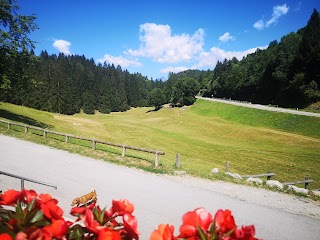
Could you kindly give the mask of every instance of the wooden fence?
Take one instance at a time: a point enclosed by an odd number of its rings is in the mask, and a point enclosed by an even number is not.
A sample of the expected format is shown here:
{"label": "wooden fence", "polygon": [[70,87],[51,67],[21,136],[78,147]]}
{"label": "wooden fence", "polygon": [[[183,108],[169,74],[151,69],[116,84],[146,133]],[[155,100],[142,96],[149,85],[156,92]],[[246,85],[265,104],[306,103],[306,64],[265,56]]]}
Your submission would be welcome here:
{"label": "wooden fence", "polygon": [[70,139],[71,138],[91,142],[92,146],[92,149],[96,150],[96,145],[97,143],[110,146],[123,148],[122,149],[122,157],[125,157],[126,153],[126,150],[129,149],[144,152],[156,154],[155,155],[154,167],[158,167],[159,163],[159,155],[164,155],[165,153],[161,151],[147,149],[145,148],[140,148],[132,146],[125,145],[123,144],[119,144],[93,139],[78,136],[57,132],[33,126],[12,122],[1,120],[0,121],[1,122],[7,124],[7,128],[10,129],[12,125],[18,126],[24,128],[24,133],[28,133],[29,129],[39,130],[37,131],[43,132],[43,137],[46,138],[48,133],[65,137],[65,142],[68,143]]}
{"label": "wooden fence", "polygon": [[263,177],[267,177],[267,180],[271,180],[271,177],[277,175],[271,171],[267,171],[269,172],[261,174],[248,175],[244,175],[241,177],[247,178],[251,178],[249,177],[256,178]]}
{"label": "wooden fence", "polygon": [[[305,189],[308,189],[308,184],[312,182],[313,182],[313,180],[308,178],[307,176],[305,179],[306,180],[291,182],[286,182],[282,184],[285,185],[290,185],[303,184],[305,185]],[[313,190],[317,190],[319,189],[315,189]]]}
{"label": "wooden fence", "polygon": [[[271,177],[277,175],[274,172],[270,171],[266,172],[268,173],[258,174],[247,175],[243,175],[241,176],[245,178],[254,177],[267,177],[267,180],[271,180]],[[308,190],[308,184],[314,182],[313,180],[306,177],[305,180],[300,181],[288,182],[281,183],[284,185],[289,185],[304,184],[306,190],[307,188]],[[229,166],[230,164],[227,160],[226,164],[226,168],[225,172],[229,172]],[[313,191],[319,191],[320,189],[313,189]]]}

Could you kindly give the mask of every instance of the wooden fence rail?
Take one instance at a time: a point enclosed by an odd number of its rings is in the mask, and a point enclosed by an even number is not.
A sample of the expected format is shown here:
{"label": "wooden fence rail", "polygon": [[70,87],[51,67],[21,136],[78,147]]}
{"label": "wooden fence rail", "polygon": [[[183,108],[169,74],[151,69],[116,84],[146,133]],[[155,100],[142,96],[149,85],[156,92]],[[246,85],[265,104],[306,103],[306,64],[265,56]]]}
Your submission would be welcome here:
{"label": "wooden fence rail", "polygon": [[43,132],[43,137],[46,138],[48,133],[65,137],[65,142],[68,143],[70,139],[70,138],[82,140],[87,141],[92,143],[92,149],[96,150],[96,145],[97,143],[110,146],[118,147],[122,148],[122,156],[123,158],[126,154],[126,150],[128,149],[155,154],[155,158],[154,165],[156,167],[158,167],[159,163],[159,155],[164,155],[165,153],[161,151],[153,150],[144,148],[140,148],[132,146],[125,145],[123,144],[119,144],[93,139],[78,136],[57,132],[29,125],[26,125],[18,123],[1,120],[0,121],[1,122],[7,124],[8,128],[8,131],[11,127],[11,125],[19,126],[24,128],[24,133],[28,133],[29,129],[32,129],[37,130]]}
{"label": "wooden fence rail", "polygon": [[245,178],[254,177],[252,178],[259,177],[267,177],[267,180],[270,180],[272,176],[273,176],[277,175],[271,171],[268,171],[268,173],[261,174],[247,175],[246,175],[241,176]]}
{"label": "wooden fence rail", "polygon": [[292,182],[286,182],[282,184],[285,185],[290,185],[303,184],[305,185],[305,189],[308,189],[308,184],[314,181],[312,179],[308,179],[308,177],[306,177],[305,180]]}

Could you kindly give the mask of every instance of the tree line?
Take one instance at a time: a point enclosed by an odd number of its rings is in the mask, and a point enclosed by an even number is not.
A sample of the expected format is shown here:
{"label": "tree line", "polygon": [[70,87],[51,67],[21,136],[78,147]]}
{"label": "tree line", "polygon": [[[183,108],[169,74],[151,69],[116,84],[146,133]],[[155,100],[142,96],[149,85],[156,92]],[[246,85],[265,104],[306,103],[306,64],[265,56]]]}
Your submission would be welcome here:
{"label": "tree line", "polygon": [[222,62],[218,62],[213,73],[213,77],[206,86],[205,96],[212,96],[220,98],[229,98],[263,104],[272,104],[286,107],[303,108],[312,103],[320,101],[320,17],[318,12],[315,8],[306,26],[295,33],[292,32],[287,35],[282,37],[280,42],[276,41],[271,42],[266,50],[258,50],[254,53],[247,56],[240,61],[234,58],[230,60],[225,60]]}
{"label": "tree line", "polygon": [[202,89],[206,89],[203,95],[208,97],[229,98],[263,104],[273,104],[286,107],[304,107],[314,102],[320,101],[320,19],[318,11],[315,9],[306,27],[282,37],[280,42],[276,41],[271,42],[266,50],[259,49],[254,53],[247,56],[240,61],[235,58],[218,62],[214,70],[201,71],[197,70],[189,70],[178,73],[170,73],[167,81],[149,79],[139,73],[130,73],[119,66],[111,64],[96,64],[93,59],[88,59],[83,55],[50,54],[43,50],[38,57],[33,52],[35,43],[26,36],[37,29],[35,22],[36,16],[25,16],[18,14],[19,7],[14,0],[1,0],[0,13],[0,72],[0,101],[8,102],[47,111],[65,114],[74,114],[82,110],[88,114],[93,114],[95,110],[105,113],[120,111],[125,111],[133,107],[154,106],[157,111],[163,104],[170,103],[175,106],[192,105],[195,101],[195,95]]}

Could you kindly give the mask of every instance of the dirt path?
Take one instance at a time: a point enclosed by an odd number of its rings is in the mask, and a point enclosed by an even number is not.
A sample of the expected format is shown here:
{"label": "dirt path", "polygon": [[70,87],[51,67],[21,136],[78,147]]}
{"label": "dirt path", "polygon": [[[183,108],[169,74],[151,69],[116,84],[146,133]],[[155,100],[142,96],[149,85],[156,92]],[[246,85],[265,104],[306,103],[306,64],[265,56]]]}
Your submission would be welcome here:
{"label": "dirt path", "polygon": [[[203,207],[214,214],[219,209],[230,209],[233,213],[238,226],[254,224],[256,228],[256,236],[265,239],[319,239],[320,233],[320,208],[317,203],[292,196],[260,189],[221,182],[213,182],[188,176],[181,177],[177,176],[158,175],[107,163],[67,152],[5,136],[0,134],[0,152],[1,156],[0,167],[2,171],[51,183],[57,185],[58,189],[42,186],[27,182],[24,186],[29,189],[34,189],[39,193],[49,193],[59,200],[59,204],[64,210],[66,217],[74,219],[68,213],[72,199],[85,193],[95,188],[98,195],[98,204],[102,207],[110,208],[112,199],[127,199],[135,205],[135,211],[142,240],[148,239],[151,232],[161,223],[168,223],[174,225],[177,232],[181,222],[181,218],[183,214],[198,207]],[[8,189],[20,189],[20,181],[0,174],[0,189],[4,191]]]}

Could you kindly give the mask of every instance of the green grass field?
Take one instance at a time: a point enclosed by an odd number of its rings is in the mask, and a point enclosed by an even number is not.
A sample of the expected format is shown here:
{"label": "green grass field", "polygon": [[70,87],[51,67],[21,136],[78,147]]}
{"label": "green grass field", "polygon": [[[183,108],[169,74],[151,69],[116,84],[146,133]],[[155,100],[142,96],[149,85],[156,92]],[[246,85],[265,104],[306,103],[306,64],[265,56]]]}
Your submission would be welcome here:
{"label": "green grass field", "polygon": [[[69,116],[40,111],[6,103],[0,103],[0,118],[51,129],[60,132],[117,143],[162,151],[166,153],[158,159],[160,164],[158,171],[175,171],[176,154],[181,153],[181,169],[193,175],[209,178],[216,178],[209,172],[216,167],[224,172],[226,160],[230,162],[230,171],[242,175],[264,173],[271,170],[277,174],[274,179],[284,182],[303,180],[307,175],[315,181],[309,185],[311,189],[320,187],[320,118],[272,112],[201,100],[197,100],[193,106],[182,108],[164,108],[155,112],[147,112],[153,108],[134,108],[126,112],[119,113],[86,115],[82,113]],[[111,161],[150,169],[154,160],[154,155],[127,150],[129,156],[140,157],[121,159],[121,149],[98,146],[102,151],[94,151],[88,148],[66,143],[50,138],[46,139],[30,133],[26,134],[6,129],[6,125],[2,124],[0,128],[0,133],[12,135],[86,155],[107,159]]]}

